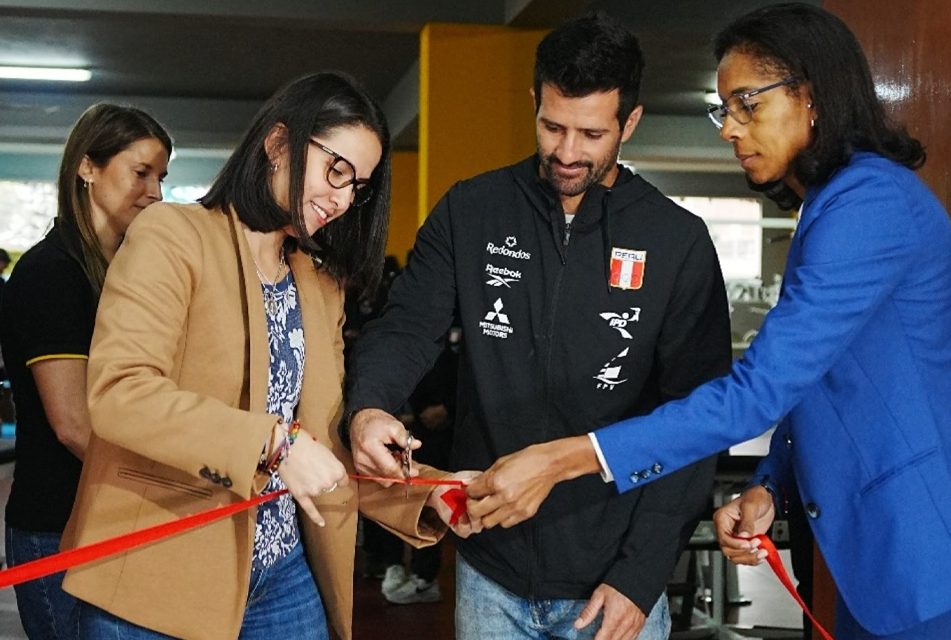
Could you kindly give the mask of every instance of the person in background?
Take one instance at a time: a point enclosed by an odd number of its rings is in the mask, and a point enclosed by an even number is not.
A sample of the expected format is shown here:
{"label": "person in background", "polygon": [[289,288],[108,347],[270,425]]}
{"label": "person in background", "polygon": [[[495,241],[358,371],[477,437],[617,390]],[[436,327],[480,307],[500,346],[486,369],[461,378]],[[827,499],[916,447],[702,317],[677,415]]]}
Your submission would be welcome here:
{"label": "person in background", "polygon": [[[390,137],[381,108],[364,89],[345,73],[325,72],[305,76],[284,86],[265,103],[199,205],[152,205],[132,225],[105,281],[89,361],[89,402],[92,430],[76,502],[62,544],[71,548],[286,488],[289,493],[204,527],[68,571],[63,588],[81,600],[80,631],[85,638],[181,638],[192,640],[329,639],[328,619],[343,640],[351,639],[353,561],[358,507],[417,545],[435,542],[452,512],[439,497],[445,486],[382,487],[347,481],[352,464],[334,429],[342,410],[344,286],[371,291],[380,277],[389,209]],[[448,475],[421,467],[430,478]],[[455,526],[465,536],[466,519]]]}
{"label": "person in background", "polygon": [[[87,361],[97,308],[106,272],[131,222],[144,208],[162,199],[162,184],[172,150],[172,140],[162,126],[146,112],[130,107],[101,103],[86,110],[74,125],[66,142],[57,182],[58,209],[51,231],[20,258],[4,289],[0,315],[0,339],[17,413],[14,480],[6,510],[6,556],[10,567],[56,553],[73,504],[91,431],[86,399]],[[78,637],[78,602],[61,589],[63,573],[15,586],[20,621],[31,639],[65,639]]]}
{"label": "person in background", "polygon": [[[796,3],[764,7],[738,19],[717,35],[718,91],[724,103],[709,110],[723,140],[731,144],[750,182],[792,207],[802,204],[798,227],[791,244],[780,297],[748,350],[728,374],[645,416],[622,421],[584,436],[531,448],[501,461],[470,487],[471,511],[488,526],[525,520],[561,478],[600,472],[611,473],[620,492],[665,478],[684,465],[762,433],[780,422],[750,487],[714,515],[722,550],[736,563],[758,564],[767,554],[751,536],[765,533],[786,504],[780,486],[796,486],[814,535],[838,589],[835,637],[839,640],[932,640],[951,637],[951,393],[951,221],[942,205],[914,173],[926,161],[922,144],[887,117],[859,42],[839,17],[812,5]],[[594,443],[599,445],[606,464],[600,464]],[[659,471],[644,478],[643,469]]]}
{"label": "person in background", "polygon": [[[3,288],[6,283],[4,274],[11,261],[9,253],[0,247],[0,305],[2,305],[2,298]],[[0,352],[0,382],[8,380],[6,373],[1,349]]]}

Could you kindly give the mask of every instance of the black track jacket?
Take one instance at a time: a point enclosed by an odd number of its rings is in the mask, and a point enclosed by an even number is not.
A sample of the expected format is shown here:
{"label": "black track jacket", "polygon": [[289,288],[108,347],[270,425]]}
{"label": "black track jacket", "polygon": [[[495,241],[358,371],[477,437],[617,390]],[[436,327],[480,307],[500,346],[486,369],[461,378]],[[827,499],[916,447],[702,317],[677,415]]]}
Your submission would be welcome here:
{"label": "black track jacket", "polygon": [[[395,282],[383,313],[357,342],[347,376],[347,413],[366,407],[396,410],[436,358],[457,307],[462,319],[464,347],[460,369],[452,468],[485,470],[498,458],[532,444],[583,434],[626,417],[647,413],[666,400],[683,397],[701,383],[728,372],[731,362],[728,302],[715,250],[704,223],[623,167],[612,189],[598,185],[589,189],[568,229],[558,197],[538,175],[538,159],[534,158],[457,183],[443,197],[420,230],[408,268]],[[586,599],[602,581],[622,592],[647,615],[661,594],[708,500],[715,464],[710,458],[622,496],[595,474],[557,485],[533,519],[507,530],[499,528],[456,541],[459,552],[480,572],[521,597]]]}

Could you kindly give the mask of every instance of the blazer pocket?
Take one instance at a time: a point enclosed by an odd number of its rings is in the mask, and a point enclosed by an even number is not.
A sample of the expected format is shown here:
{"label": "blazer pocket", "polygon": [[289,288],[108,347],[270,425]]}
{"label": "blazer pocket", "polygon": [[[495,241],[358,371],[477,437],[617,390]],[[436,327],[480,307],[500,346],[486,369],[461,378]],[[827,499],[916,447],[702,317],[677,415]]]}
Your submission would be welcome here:
{"label": "blazer pocket", "polygon": [[937,454],[939,449],[933,448],[916,455],[904,462],[897,465],[868,482],[860,491],[860,495],[864,497],[867,494],[883,484],[918,466]]}
{"label": "blazer pocket", "polygon": [[134,469],[120,467],[117,472],[119,477],[123,479],[151,486],[162,488],[192,497],[210,500],[214,491],[210,489],[199,487],[180,482],[164,477]]}

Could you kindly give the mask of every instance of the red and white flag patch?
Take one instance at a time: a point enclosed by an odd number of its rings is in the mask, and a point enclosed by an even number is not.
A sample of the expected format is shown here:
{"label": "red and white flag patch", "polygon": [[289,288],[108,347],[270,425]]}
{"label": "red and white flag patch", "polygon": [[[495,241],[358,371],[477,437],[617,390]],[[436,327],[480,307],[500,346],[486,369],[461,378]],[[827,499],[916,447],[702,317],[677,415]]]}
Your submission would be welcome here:
{"label": "red and white flag patch", "polygon": [[643,283],[644,273],[646,266],[646,251],[634,250],[614,247],[611,254],[611,274],[609,284],[613,287],[624,289],[640,289]]}

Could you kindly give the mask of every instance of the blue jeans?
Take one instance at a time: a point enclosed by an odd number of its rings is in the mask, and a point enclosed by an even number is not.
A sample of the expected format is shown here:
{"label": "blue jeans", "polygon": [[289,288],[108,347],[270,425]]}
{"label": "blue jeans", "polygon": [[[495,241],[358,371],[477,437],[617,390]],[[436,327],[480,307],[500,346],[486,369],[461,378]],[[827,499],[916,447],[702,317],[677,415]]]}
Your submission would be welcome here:
{"label": "blue jeans", "polygon": [[[316,583],[304,556],[302,544],[298,544],[293,551],[270,567],[260,570],[252,569],[249,596],[238,640],[273,640],[280,638],[299,640],[329,640],[327,621]],[[80,623],[81,637],[93,640],[164,640],[172,637],[133,624],[87,603],[81,604]]]}
{"label": "blue jeans", "polygon": [[[522,598],[508,591],[476,570],[457,552],[456,575],[457,582],[455,622],[457,640],[481,640],[489,637],[495,640],[588,640],[594,638],[601,625],[602,614],[586,627],[580,630],[574,629],[573,624],[586,604],[587,600],[562,599],[542,600]],[[671,627],[666,594],[662,594],[650,613],[637,640],[667,640]]]}
{"label": "blue jeans", "polygon": [[[29,638],[33,640],[61,640],[78,638],[78,621],[79,601],[62,590],[62,583],[65,571],[18,585],[14,586],[20,620]],[[7,563],[11,567],[58,553],[61,535],[57,533],[31,532],[7,526],[5,534]]]}
{"label": "blue jeans", "polygon": [[835,630],[834,637],[838,640],[934,640],[951,638],[951,612],[946,613],[900,633],[881,636],[871,634],[859,625],[845,605],[841,597],[837,597],[836,607]]}

